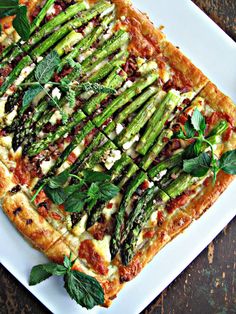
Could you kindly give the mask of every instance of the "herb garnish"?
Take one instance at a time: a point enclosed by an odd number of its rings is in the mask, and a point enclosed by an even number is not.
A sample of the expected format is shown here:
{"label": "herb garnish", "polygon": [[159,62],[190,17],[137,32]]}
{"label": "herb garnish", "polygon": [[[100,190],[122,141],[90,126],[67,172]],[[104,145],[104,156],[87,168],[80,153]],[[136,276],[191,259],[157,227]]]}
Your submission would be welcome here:
{"label": "herb garnish", "polygon": [[[195,142],[193,144],[189,145],[184,154],[185,159],[183,161],[183,170],[188,173],[195,177],[201,177],[207,174],[210,169],[213,173],[214,178],[213,181],[215,183],[217,174],[221,169],[225,172],[229,174],[236,174],[236,150],[229,151],[223,154],[220,159],[217,159],[214,152],[214,148],[212,144],[209,140],[209,136],[216,136],[216,134],[209,134],[208,137],[205,136],[206,122],[204,117],[197,108],[195,109],[192,116],[188,118],[188,121],[184,124],[184,129],[181,129],[172,137],[186,140],[191,139],[195,139]],[[226,130],[228,126],[225,122],[218,125],[218,129]],[[205,151],[209,147],[212,153],[203,152],[203,146]]]}
{"label": "herb garnish", "polygon": [[104,292],[99,282],[94,278],[79,271],[73,269],[76,259],[72,261],[72,256],[68,257],[65,255],[63,265],[54,263],[41,264],[33,267],[30,274],[29,284],[30,286],[35,285],[47,279],[53,275],[58,276],[63,276],[64,282],[64,287],[72,299],[82,306],[88,309],[92,309],[95,305],[102,305],[104,302]]}
{"label": "herb garnish", "polygon": [[[32,200],[33,202],[41,190],[44,190],[49,199],[55,204],[59,205],[63,204],[66,212],[81,212],[85,206],[90,209],[99,201],[107,202],[117,195],[119,192],[119,188],[110,182],[112,178],[108,175],[103,173],[86,169],[82,171],[81,176],[71,174],[66,170],[57,176],[47,179],[40,187],[33,196]],[[65,186],[66,183],[71,176],[79,182],[71,185]]]}
{"label": "herb garnish", "polygon": [[[21,86],[32,86],[25,94],[23,100],[23,106],[26,106],[41,92],[42,88],[51,100],[52,105],[55,105],[61,113],[62,119],[63,124],[66,124],[68,120],[68,116],[67,115],[60,106],[57,98],[51,96],[48,92],[43,86],[43,84],[47,84],[50,86],[58,86],[60,90],[66,94],[66,98],[69,103],[70,107],[74,106],[76,102],[76,94],[82,92],[94,91],[96,93],[101,93],[114,94],[116,90],[97,83],[83,82],[81,83],[76,80],[72,81],[65,77],[60,80],[60,82],[54,82],[50,81],[55,71],[60,72],[61,70],[61,61],[59,56],[56,51],[51,51],[37,66],[35,70],[35,77],[36,81],[28,83],[22,83]],[[80,64],[72,59],[67,58],[67,62],[73,69],[76,73],[78,79],[80,77],[82,68]]]}
{"label": "herb garnish", "polygon": [[[29,20],[27,16],[27,7],[24,5],[19,4],[19,0],[1,0],[0,7],[0,19],[5,17],[8,16],[15,16],[13,20],[13,26],[17,32],[23,40],[28,40],[30,36],[30,25]],[[0,24],[0,36],[1,34],[2,28]]]}

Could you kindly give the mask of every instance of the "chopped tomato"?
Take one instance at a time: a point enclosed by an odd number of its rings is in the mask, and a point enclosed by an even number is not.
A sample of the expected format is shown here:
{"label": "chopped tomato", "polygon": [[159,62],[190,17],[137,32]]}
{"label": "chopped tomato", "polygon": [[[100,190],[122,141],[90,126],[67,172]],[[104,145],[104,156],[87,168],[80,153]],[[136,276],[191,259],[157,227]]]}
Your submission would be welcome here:
{"label": "chopped tomato", "polygon": [[14,171],[14,176],[19,183],[22,184],[29,184],[30,180],[30,174],[26,166],[23,161],[19,160],[17,163],[16,167]]}
{"label": "chopped tomato", "polygon": [[149,188],[149,184],[148,180],[146,180],[141,184],[140,188],[143,190],[147,190]]}
{"label": "chopped tomato", "polygon": [[149,238],[149,239],[154,237],[155,233],[155,230],[150,230],[145,232],[144,231],[143,237],[145,238]]}
{"label": "chopped tomato", "polygon": [[185,194],[183,194],[168,202],[167,207],[166,206],[168,213],[172,213],[177,209],[185,205],[189,197],[188,195],[184,193]]}
{"label": "chopped tomato", "polygon": [[59,221],[60,219],[61,221],[61,216],[55,212],[52,212],[51,215],[52,218]]}

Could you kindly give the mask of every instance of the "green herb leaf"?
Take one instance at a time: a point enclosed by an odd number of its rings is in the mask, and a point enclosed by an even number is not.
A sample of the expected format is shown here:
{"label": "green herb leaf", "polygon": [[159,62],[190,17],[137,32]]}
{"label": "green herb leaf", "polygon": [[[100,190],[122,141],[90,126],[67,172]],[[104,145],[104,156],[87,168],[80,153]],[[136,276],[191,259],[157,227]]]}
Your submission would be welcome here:
{"label": "green herb leaf", "polygon": [[64,258],[64,262],[63,263],[64,267],[68,268],[66,269],[71,269],[72,265],[71,258],[71,254],[69,258],[66,256]]}
{"label": "green herb leaf", "polygon": [[64,171],[57,176],[52,177],[48,182],[48,186],[52,189],[55,189],[63,186],[67,181],[69,177],[69,173],[68,171]]}
{"label": "green herb leaf", "polygon": [[11,8],[18,7],[19,5],[19,1],[17,0],[1,0],[0,5],[0,9]]}
{"label": "green herb leaf", "polygon": [[44,265],[43,266],[44,270],[53,275],[59,276],[63,275],[67,272],[67,268],[64,266],[59,264],[53,263],[48,263]]}
{"label": "green herb leaf", "polygon": [[56,51],[51,51],[37,66],[35,72],[35,77],[39,83],[44,84],[48,83],[51,78],[53,75],[55,70],[59,64],[60,62],[60,58]]}
{"label": "green herb leaf", "polygon": [[99,198],[100,190],[98,185],[96,184],[98,183],[92,183],[88,190],[87,194],[90,199],[95,199],[97,200]]}
{"label": "green herb leaf", "polygon": [[30,24],[27,15],[27,7],[23,5],[21,6],[19,6],[17,11],[16,16],[13,21],[13,26],[22,39],[26,41],[29,39],[30,35]]}
{"label": "green herb leaf", "polygon": [[191,121],[190,117],[185,124],[184,127],[186,134],[187,138],[191,138],[194,137],[195,133],[194,127],[193,126],[191,122]]}
{"label": "green herb leaf", "polygon": [[236,175],[236,149],[234,150],[228,151],[222,155],[219,162],[220,164],[220,168],[225,172],[232,175]]}
{"label": "green herb leaf", "polygon": [[190,174],[195,177],[201,177],[205,175],[207,175],[206,174],[210,168],[211,164],[211,158],[206,152],[203,153],[197,157],[192,159],[186,160],[183,161],[183,169],[185,172]]}
{"label": "green herb leaf", "polygon": [[37,265],[32,268],[30,275],[29,284],[30,286],[35,285],[47,279],[53,275],[44,269],[44,265]]}
{"label": "green herb leaf", "polygon": [[23,110],[29,106],[29,105],[33,100],[43,89],[43,87],[39,85],[37,86],[35,86],[26,91],[23,98],[21,110],[25,111]]}
{"label": "green herb leaf", "polygon": [[206,128],[206,124],[204,116],[202,115],[198,109],[195,109],[191,118],[191,122],[193,126],[196,131],[201,131],[202,133],[204,132]]}
{"label": "green herb leaf", "polygon": [[88,199],[87,197],[87,193],[83,192],[76,191],[76,192],[71,195],[66,199],[64,203],[65,211],[70,212],[75,212],[80,213],[83,209]]}
{"label": "green herb leaf", "polygon": [[60,187],[59,188],[55,188],[53,189],[46,185],[44,189],[44,191],[49,198],[55,204],[60,205],[64,203],[67,197],[64,192],[64,189]]}
{"label": "green herb leaf", "polygon": [[115,197],[119,192],[120,191],[119,187],[118,187],[111,183],[107,182],[103,183],[104,184],[99,185],[101,195],[100,198],[105,201],[108,201]]}
{"label": "green herb leaf", "polygon": [[109,181],[111,180],[111,176],[105,173],[91,170],[87,169],[86,168],[83,172],[85,182],[89,183],[96,182],[100,182]]}
{"label": "green herb leaf", "polygon": [[101,286],[98,281],[94,278],[83,273],[76,271],[72,270],[64,276],[64,286],[71,298],[75,300],[79,304],[84,307],[91,310],[94,306],[104,304],[104,292]]}
{"label": "green herb leaf", "polygon": [[[6,8],[2,9],[0,7],[0,18],[3,18],[7,16],[11,16],[16,15],[18,7],[17,5],[15,8],[8,8],[4,9]],[[1,3],[0,5],[1,7]]]}

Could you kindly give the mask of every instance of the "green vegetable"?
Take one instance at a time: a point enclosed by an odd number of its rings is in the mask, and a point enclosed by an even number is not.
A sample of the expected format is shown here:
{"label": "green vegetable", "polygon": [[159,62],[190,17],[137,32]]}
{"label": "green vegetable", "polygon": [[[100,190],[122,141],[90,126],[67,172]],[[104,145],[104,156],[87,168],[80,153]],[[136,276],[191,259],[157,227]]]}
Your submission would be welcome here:
{"label": "green vegetable", "polygon": [[72,261],[72,257],[65,256],[64,259],[63,265],[58,264],[54,263],[41,264],[33,267],[30,274],[29,284],[30,286],[35,285],[47,279],[53,275],[58,276],[63,276],[64,282],[64,287],[72,299],[82,306],[88,309],[92,309],[95,305],[102,305],[104,302],[104,292],[100,284],[96,279],[81,272],[73,270],[73,266],[76,260]]}
{"label": "green vegetable", "polygon": [[24,93],[22,104],[21,110],[25,111],[25,108],[29,108],[28,107],[33,100],[38,94],[44,90],[42,86],[38,85],[39,86],[35,86],[31,88]]}
{"label": "green vegetable", "polygon": [[[15,18],[13,20],[13,26],[22,39],[26,41],[29,39],[30,33],[30,24],[27,15],[27,7],[24,5],[19,4],[19,0],[1,0],[0,7],[0,19],[7,16],[14,16],[15,14]],[[0,36],[1,34],[1,28],[0,30]]]}
{"label": "green vegetable", "polygon": [[228,151],[222,155],[219,161],[219,168],[223,170],[225,172],[232,175],[236,175],[236,149],[234,150]]}
{"label": "green vegetable", "polygon": [[195,177],[201,177],[206,175],[210,168],[211,161],[211,157],[206,153],[204,152],[195,158],[187,160],[184,160],[183,165],[183,169],[185,172],[190,174]]}

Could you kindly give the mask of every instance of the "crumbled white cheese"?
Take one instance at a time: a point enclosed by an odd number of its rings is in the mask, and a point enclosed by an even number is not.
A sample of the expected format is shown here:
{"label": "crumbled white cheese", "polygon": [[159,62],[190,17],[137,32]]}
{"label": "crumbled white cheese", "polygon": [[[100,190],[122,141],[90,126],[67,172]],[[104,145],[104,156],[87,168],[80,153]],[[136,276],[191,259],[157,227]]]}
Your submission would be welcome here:
{"label": "crumbled white cheese", "polygon": [[46,16],[47,15],[48,16],[53,15],[57,12],[56,11],[54,4],[48,9]]}
{"label": "crumbled white cheese", "polygon": [[150,72],[158,69],[158,66],[156,62],[155,61],[151,61],[147,63],[145,63],[139,68],[139,72],[143,75],[148,74]]}
{"label": "crumbled white cheese", "polygon": [[116,134],[118,135],[122,132],[124,128],[122,124],[118,123],[116,126]]}
{"label": "crumbled white cheese", "polygon": [[[103,211],[102,211],[105,216],[108,221],[115,212],[116,212],[119,207],[120,204],[122,200],[122,194],[120,193],[118,193],[115,197],[110,200],[103,209]],[[111,205],[112,203],[112,207],[108,205]],[[107,208],[110,207],[112,208]]]}
{"label": "crumbled white cheese", "polygon": [[12,135],[7,135],[9,136],[0,137],[0,145],[1,145],[9,149],[11,148],[12,144]]}
{"label": "crumbled white cheese", "polygon": [[104,161],[105,167],[109,170],[111,169],[115,162],[121,158],[121,152],[118,150],[111,150],[108,155],[104,157]]}
{"label": "crumbled white cheese", "polygon": [[13,121],[17,114],[17,108],[15,108],[12,112],[5,117],[5,121],[6,125],[11,125],[12,121]]}
{"label": "crumbled white cheese", "polygon": [[43,57],[41,56],[39,56],[36,58],[37,62],[38,63],[43,60]]}
{"label": "crumbled white cheese", "polygon": [[53,89],[52,92],[52,96],[53,98],[57,98],[59,100],[61,97],[61,90],[60,92],[59,87],[58,89],[57,87]]}
{"label": "crumbled white cheese", "polygon": [[163,176],[167,173],[167,169],[163,170],[154,178],[154,181],[160,181]]}
{"label": "crumbled white cheese", "polygon": [[117,94],[119,95],[123,93],[126,89],[130,88],[130,87],[135,83],[129,80],[127,80],[122,87],[118,90]]}
{"label": "crumbled white cheese", "polygon": [[123,149],[126,150],[130,149],[135,142],[139,141],[139,134],[136,134],[132,139],[124,144],[123,145]]}
{"label": "crumbled white cheese", "polygon": [[51,159],[47,161],[45,159],[41,164],[42,173],[45,175],[50,169],[54,164],[56,162],[52,159]]}
{"label": "crumbled white cheese", "polygon": [[113,3],[113,5],[109,7],[109,8],[102,12],[100,16],[101,18],[111,13],[111,11],[112,13],[115,8],[115,6]]}

